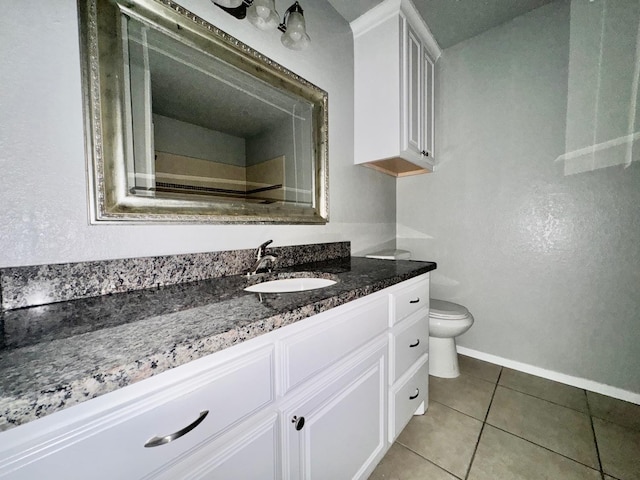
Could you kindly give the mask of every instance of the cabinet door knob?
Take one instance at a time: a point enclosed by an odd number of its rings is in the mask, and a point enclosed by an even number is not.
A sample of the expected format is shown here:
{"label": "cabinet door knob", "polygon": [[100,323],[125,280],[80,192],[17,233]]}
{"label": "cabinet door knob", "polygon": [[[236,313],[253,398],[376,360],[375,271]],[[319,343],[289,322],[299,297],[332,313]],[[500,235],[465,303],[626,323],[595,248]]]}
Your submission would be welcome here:
{"label": "cabinet door knob", "polygon": [[420,339],[416,339],[415,343],[409,345],[410,349],[411,348],[417,347],[420,343]]}
{"label": "cabinet door knob", "polygon": [[210,411],[206,410],[201,412],[199,416],[195,421],[178,431],[168,435],[164,436],[157,436],[152,438],[145,443],[144,447],[150,448],[162,445],[167,444],[183,436],[188,433],[194,429],[205,419],[209,412]]}
{"label": "cabinet door knob", "polygon": [[419,393],[419,388],[416,388],[416,393],[412,396],[409,397],[410,400],[412,400],[418,397],[420,392]]}
{"label": "cabinet door knob", "polygon": [[300,417],[294,416],[291,421],[294,425],[296,430],[299,431],[303,428],[305,423],[305,419],[304,417]]}
{"label": "cabinet door knob", "polygon": [[419,303],[420,299],[419,296],[418,298],[414,300],[410,300],[409,304],[410,303],[412,304]]}
{"label": "cabinet door knob", "polygon": [[428,156],[427,157],[429,156],[429,152],[424,150],[423,149],[420,153],[424,156]]}

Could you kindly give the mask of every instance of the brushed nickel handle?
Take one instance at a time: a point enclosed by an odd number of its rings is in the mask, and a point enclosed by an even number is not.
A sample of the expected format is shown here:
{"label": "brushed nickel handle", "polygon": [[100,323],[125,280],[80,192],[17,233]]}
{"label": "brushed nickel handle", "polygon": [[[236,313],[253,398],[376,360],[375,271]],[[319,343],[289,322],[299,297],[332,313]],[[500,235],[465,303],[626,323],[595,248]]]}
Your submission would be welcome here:
{"label": "brushed nickel handle", "polygon": [[420,339],[419,340],[418,338],[414,344],[410,344],[409,347],[412,348],[417,347],[420,343]]}
{"label": "brushed nickel handle", "polygon": [[419,388],[416,388],[416,392],[415,395],[409,397],[410,400],[412,400],[418,397],[420,392],[419,393]]}
{"label": "brushed nickel handle", "polygon": [[167,444],[183,436],[188,433],[194,429],[205,419],[209,412],[210,411],[206,410],[201,412],[198,418],[193,422],[187,426],[178,431],[168,435],[164,436],[157,436],[152,438],[145,443],[144,447],[148,448],[162,445]]}
{"label": "brushed nickel handle", "polygon": [[420,300],[419,296],[418,298],[414,300],[410,300],[410,302],[408,303],[414,304],[419,302]]}

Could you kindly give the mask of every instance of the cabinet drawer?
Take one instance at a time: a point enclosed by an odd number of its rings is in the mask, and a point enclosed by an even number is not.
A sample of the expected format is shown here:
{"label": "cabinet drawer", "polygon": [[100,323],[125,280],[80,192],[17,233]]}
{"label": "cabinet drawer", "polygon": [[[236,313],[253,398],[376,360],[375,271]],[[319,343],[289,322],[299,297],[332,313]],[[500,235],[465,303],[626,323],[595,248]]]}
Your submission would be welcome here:
{"label": "cabinet drawer", "polygon": [[[17,462],[25,464],[9,474],[12,479],[54,478],[87,479],[140,478],[187,455],[203,443],[221,434],[251,414],[274,401],[275,395],[273,390],[274,352],[271,346],[254,352],[241,359],[234,360],[123,406],[112,413],[66,429],[37,454],[39,458],[35,461],[24,458]],[[173,435],[177,438],[169,442],[145,449],[145,444],[152,438]]]}
{"label": "cabinet drawer", "polygon": [[428,276],[423,276],[413,283],[395,291],[391,294],[392,300],[392,325],[396,324],[419,310],[429,306],[429,281]]}
{"label": "cabinet drawer", "polygon": [[388,295],[383,295],[378,298],[364,302],[357,302],[357,307],[341,309],[336,312],[330,312],[326,317],[316,316],[322,322],[302,332],[283,339],[281,343],[283,361],[282,392],[285,393],[344,357],[353,352],[387,330],[388,322]]}
{"label": "cabinet drawer", "polygon": [[422,402],[428,402],[428,356],[425,356],[417,367],[412,375],[391,389],[389,410],[390,414],[389,435],[389,441],[393,442],[402,431]]}
{"label": "cabinet drawer", "polygon": [[402,323],[393,330],[391,336],[390,349],[391,347],[390,357],[394,363],[393,367],[390,372],[390,384],[392,384],[398,379],[421,357],[428,352],[429,335],[428,326],[428,313],[425,311],[419,311],[409,319]]}
{"label": "cabinet drawer", "polygon": [[226,480],[231,479],[254,480],[275,480],[281,478],[278,457],[279,450],[278,417],[277,413],[271,412],[266,416],[258,414],[226,434],[170,468],[163,470],[160,475],[153,475],[145,478],[157,480]]}

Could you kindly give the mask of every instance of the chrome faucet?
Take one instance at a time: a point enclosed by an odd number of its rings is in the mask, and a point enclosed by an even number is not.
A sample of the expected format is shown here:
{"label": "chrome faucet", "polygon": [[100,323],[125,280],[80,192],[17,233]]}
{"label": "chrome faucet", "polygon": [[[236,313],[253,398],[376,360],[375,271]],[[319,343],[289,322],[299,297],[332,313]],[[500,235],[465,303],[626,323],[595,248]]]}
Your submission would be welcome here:
{"label": "chrome faucet", "polygon": [[260,260],[264,255],[265,257],[267,247],[274,241],[272,240],[268,240],[262,244],[257,248],[256,253],[257,260]]}
{"label": "chrome faucet", "polygon": [[271,254],[267,255],[266,250],[269,244],[273,243],[273,240],[268,240],[259,246],[256,251],[256,261],[251,269],[247,274],[249,276],[254,275],[261,269],[267,266],[269,273],[277,261],[277,256]]}

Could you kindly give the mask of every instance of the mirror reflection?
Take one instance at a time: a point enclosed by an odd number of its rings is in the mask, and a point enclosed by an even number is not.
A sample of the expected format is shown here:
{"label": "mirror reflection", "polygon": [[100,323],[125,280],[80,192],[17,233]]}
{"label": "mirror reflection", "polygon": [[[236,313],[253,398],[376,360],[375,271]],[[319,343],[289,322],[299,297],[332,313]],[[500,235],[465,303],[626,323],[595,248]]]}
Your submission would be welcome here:
{"label": "mirror reflection", "polygon": [[304,166],[312,164],[312,103],[279,90],[220,60],[181,42],[134,19],[127,19],[128,77],[132,99],[131,112],[133,131],[133,161],[128,176],[129,190],[136,195],[175,198],[198,196],[220,201],[241,199],[248,202],[266,203],[283,202],[313,206],[313,187],[311,171]]}

